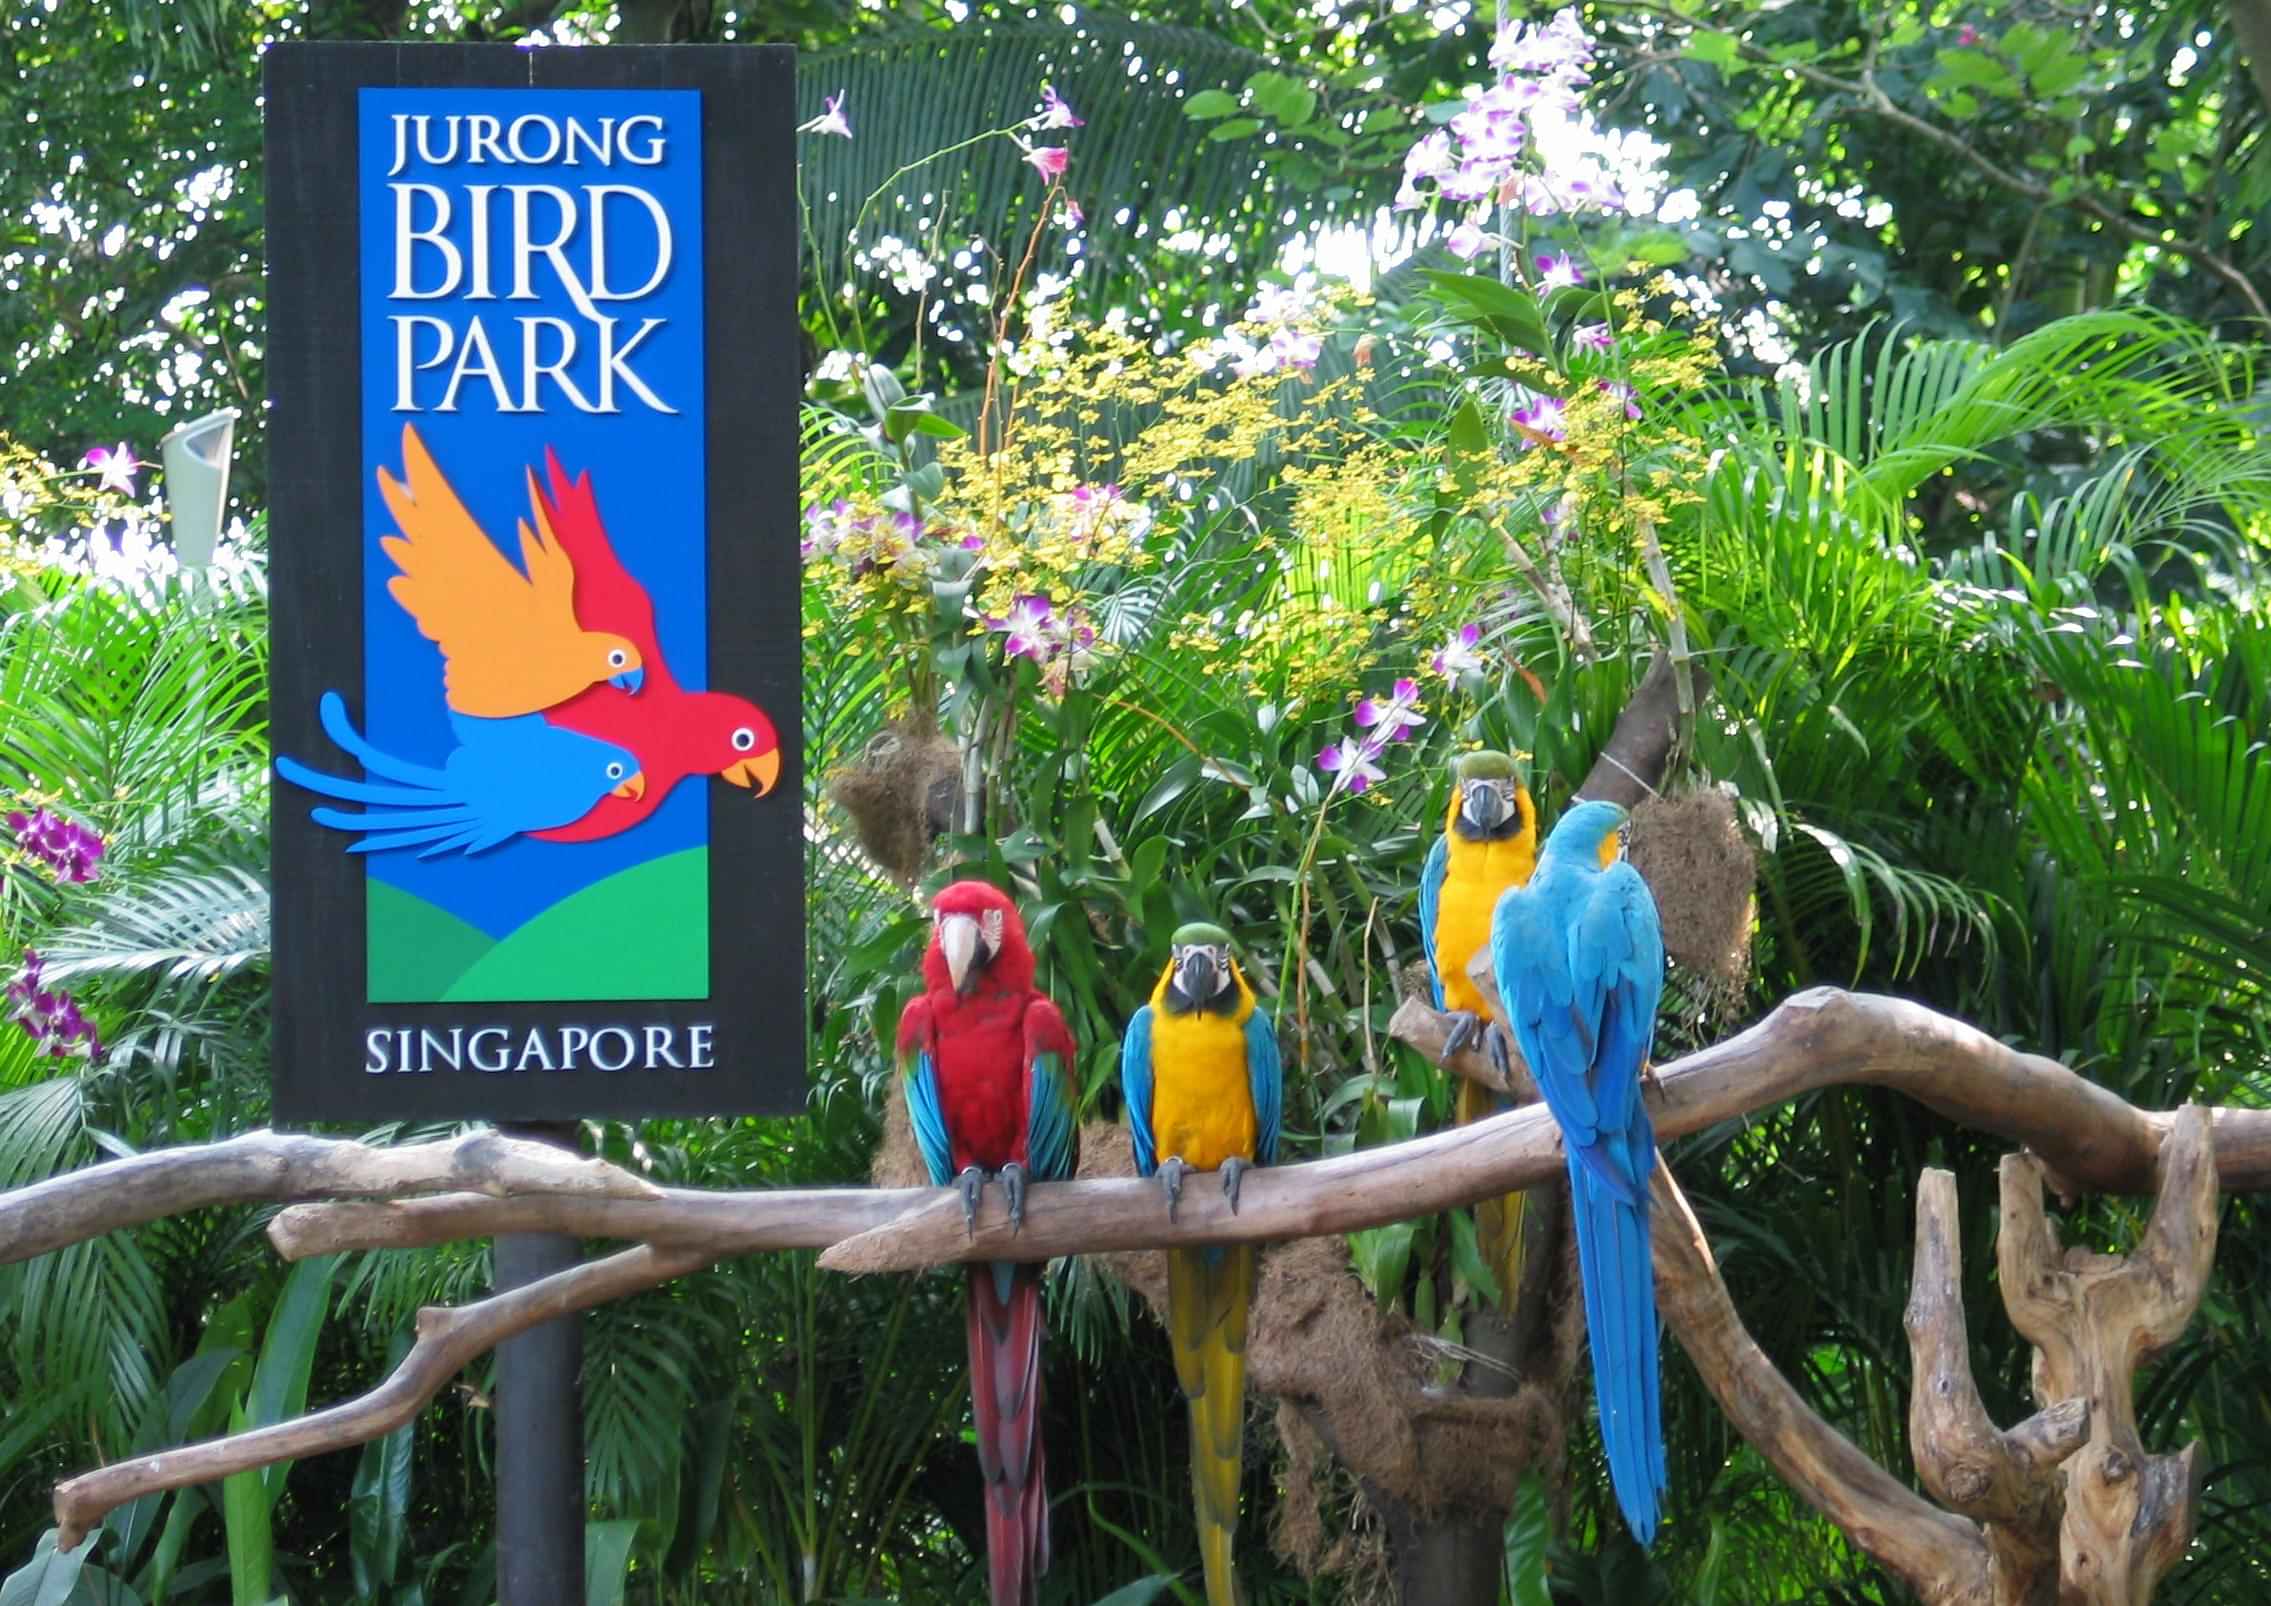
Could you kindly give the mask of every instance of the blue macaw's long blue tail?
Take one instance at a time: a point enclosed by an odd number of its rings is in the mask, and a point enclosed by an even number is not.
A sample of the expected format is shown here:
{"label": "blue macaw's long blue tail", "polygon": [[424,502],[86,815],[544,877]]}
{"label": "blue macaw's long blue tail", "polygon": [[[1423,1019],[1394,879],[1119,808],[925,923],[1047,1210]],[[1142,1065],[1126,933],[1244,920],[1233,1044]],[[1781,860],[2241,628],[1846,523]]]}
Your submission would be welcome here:
{"label": "blue macaw's long blue tail", "polygon": [[1661,1412],[1657,1317],[1645,1182],[1637,1206],[1611,1188],[1572,1152],[1568,1161],[1581,1281],[1589,1335],[1600,1427],[1617,1502],[1635,1539],[1644,1547],[1652,1544],[1667,1479]]}

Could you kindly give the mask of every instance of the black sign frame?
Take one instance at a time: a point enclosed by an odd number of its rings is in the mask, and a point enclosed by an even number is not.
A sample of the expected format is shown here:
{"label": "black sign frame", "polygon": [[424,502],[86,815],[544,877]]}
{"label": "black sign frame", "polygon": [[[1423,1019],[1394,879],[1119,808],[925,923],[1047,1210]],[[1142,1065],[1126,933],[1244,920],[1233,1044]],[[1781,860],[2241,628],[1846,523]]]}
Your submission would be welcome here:
{"label": "black sign frame", "polygon": [[[283,43],[265,56],[270,429],[271,734],[277,754],[326,752],[317,704],[325,689],[363,684],[363,486],[358,91],[367,88],[695,89],[701,94],[709,685],[752,696],[776,725],[782,767],[772,792],[759,799],[702,775],[681,784],[709,788],[709,998],[697,1001],[411,1004],[367,1002],[365,863],[309,818],[312,799],[278,779],[272,804],[274,1118],[279,1124],[454,1119],[512,1121],[788,1113],[805,1101],[805,914],[797,520],[798,270],[794,50],[785,46],[527,48],[505,45]],[[495,1028],[517,1049],[537,1033],[545,1049],[528,1068],[372,1072],[378,1035]],[[562,1031],[644,1030],[666,1026],[687,1068],[557,1068]]]}

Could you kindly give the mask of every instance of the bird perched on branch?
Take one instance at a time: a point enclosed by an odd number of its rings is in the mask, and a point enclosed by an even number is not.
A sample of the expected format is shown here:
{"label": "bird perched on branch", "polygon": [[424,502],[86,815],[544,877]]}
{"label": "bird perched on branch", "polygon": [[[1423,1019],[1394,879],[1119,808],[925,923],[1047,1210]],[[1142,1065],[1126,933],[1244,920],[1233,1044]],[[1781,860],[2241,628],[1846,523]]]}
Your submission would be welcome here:
{"label": "bird perched on branch", "polygon": [[[1138,1173],[1161,1178],[1172,1220],[1188,1174],[1217,1170],[1234,1212],[1245,1171],[1274,1163],[1282,1108],[1282,1066],[1273,1027],[1230,952],[1230,937],[1221,927],[1200,923],[1183,925],[1171,937],[1171,956],[1146,1005],[1135,1013],[1123,1040],[1122,1077]],[[1232,1551],[1242,1473],[1246,1338],[1257,1260],[1255,1245],[1241,1244],[1169,1250],[1169,1332],[1178,1378],[1189,1405],[1194,1493],[1209,1606],[1236,1606]]]}
{"label": "bird perched on branch", "polygon": [[1661,1422],[1658,1329],[1650,1245],[1649,1194],[1655,1158],[1654,1132],[1640,1092],[1663,982],[1664,958],[1657,909],[1647,885],[1628,862],[1606,863],[1626,812],[1613,803],[1578,802],[1556,822],[1527,884],[1504,893],[1491,921],[1492,964],[1510,1029],[1564,1138],[1602,1438],[1619,1507],[1643,1547],[1653,1540],[1666,1474]]}
{"label": "bird perched on branch", "polygon": [[[1536,813],[1530,794],[1517,780],[1510,756],[1486,750],[1462,754],[1454,763],[1451,793],[1443,830],[1426,859],[1420,890],[1420,926],[1437,1009],[1451,1013],[1453,1024],[1442,1054],[1447,1059],[1479,1034],[1484,1038],[1504,1082],[1512,1082],[1502,1037],[1488,1030],[1494,1017],[1489,1002],[1468,973],[1469,962],[1489,945],[1492,915],[1503,893],[1528,881],[1537,861]],[[1479,1252],[1498,1284],[1501,1307],[1513,1311],[1522,1274],[1524,1193],[1516,1191],[1476,1206]],[[1510,1101],[1469,1080],[1459,1080],[1456,1120],[1465,1125],[1511,1107]]]}
{"label": "bird perched on branch", "polygon": [[[985,1182],[994,1177],[1004,1189],[1012,1230],[1022,1225],[1028,1181],[1070,1179],[1078,1168],[1076,1044],[1058,1008],[1034,989],[1035,964],[1018,911],[1006,895],[982,881],[960,881],[943,888],[933,901],[934,929],[923,962],[925,989],[903,1012],[896,1037],[911,1123],[932,1183],[959,1187],[972,1230]],[[1044,1448],[1040,1432],[1043,1319],[1039,1265],[994,1261],[970,1265],[966,1306],[974,1428],[984,1478],[991,1606],[1033,1606],[1049,1559]]]}

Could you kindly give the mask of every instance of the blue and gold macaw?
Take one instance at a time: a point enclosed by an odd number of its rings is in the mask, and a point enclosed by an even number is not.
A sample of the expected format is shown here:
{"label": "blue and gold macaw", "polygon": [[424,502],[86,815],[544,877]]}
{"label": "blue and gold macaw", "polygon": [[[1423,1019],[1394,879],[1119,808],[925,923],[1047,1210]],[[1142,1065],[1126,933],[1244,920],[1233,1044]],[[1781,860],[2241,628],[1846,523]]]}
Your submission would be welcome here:
{"label": "blue and gold macaw", "polygon": [[1647,885],[1628,862],[1606,864],[1626,813],[1612,802],[1581,802],[1565,812],[1549,836],[1529,884],[1506,892],[1496,907],[1491,930],[1492,962],[1508,1024],[1564,1137],[1601,1432],[1619,1505],[1634,1536],[1644,1547],[1652,1541],[1666,1479],[1649,1215],[1655,1144],[1641,1089],[1663,982],[1664,958],[1657,909]]}
{"label": "blue and gold macaw", "polygon": [[[1536,814],[1530,794],[1515,778],[1514,761],[1504,753],[1485,750],[1463,754],[1454,762],[1451,794],[1443,830],[1427,857],[1421,884],[1419,908],[1422,939],[1431,974],[1435,1006],[1452,1014],[1454,1023],[1444,1049],[1445,1059],[1481,1032],[1505,1081],[1510,1081],[1501,1038],[1487,1029],[1494,1017],[1487,999],[1467,972],[1469,962],[1489,945],[1492,915],[1503,893],[1528,881],[1536,863]],[[1519,1190],[1477,1205],[1476,1224],[1480,1251],[1498,1284],[1502,1308],[1513,1311],[1522,1274],[1524,1195]],[[1511,1107],[1509,1100],[1463,1078],[1458,1087],[1456,1121],[1467,1124]]]}
{"label": "blue and gold macaw", "polygon": [[[1218,1169],[1234,1212],[1244,1171],[1274,1163],[1282,1109],[1282,1067],[1272,1024],[1230,953],[1230,936],[1218,926],[1195,922],[1172,935],[1170,959],[1145,1006],[1136,1012],[1123,1039],[1122,1076],[1138,1173],[1161,1178],[1172,1221],[1187,1173]],[[1252,1244],[1169,1250],[1169,1331],[1177,1372],[1190,1412],[1194,1493],[1209,1606],[1236,1606],[1232,1548],[1242,1476],[1243,1408],[1248,1309],[1254,1290],[1257,1255]]]}

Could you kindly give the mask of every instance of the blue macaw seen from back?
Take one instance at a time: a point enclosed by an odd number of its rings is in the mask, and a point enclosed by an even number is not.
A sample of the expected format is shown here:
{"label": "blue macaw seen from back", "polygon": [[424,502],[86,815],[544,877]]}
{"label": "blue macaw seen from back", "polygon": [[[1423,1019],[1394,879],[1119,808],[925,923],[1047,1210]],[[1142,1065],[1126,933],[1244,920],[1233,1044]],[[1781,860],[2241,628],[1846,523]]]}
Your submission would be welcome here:
{"label": "blue macaw seen from back", "polygon": [[1636,1540],[1652,1543],[1666,1480],[1661,1414],[1657,1316],[1650,1244],[1649,1198],[1656,1153],[1652,1127],[1641,1093],[1665,971],[1658,912],[1646,883],[1628,862],[1606,863],[1626,813],[1612,802],[1578,802],[1559,818],[1526,885],[1509,890],[1496,905],[1491,932],[1492,963],[1507,1022],[1563,1135],[1602,1438],[1618,1503]]}
{"label": "blue macaw seen from back", "polygon": [[[1193,923],[1174,931],[1168,964],[1122,1039],[1122,1077],[1137,1171],[1162,1182],[1172,1220],[1188,1173],[1217,1170],[1234,1211],[1245,1171],[1275,1163],[1282,1109],[1282,1071],[1275,1031],[1233,956],[1228,932],[1210,923]],[[1242,1471],[1247,1324],[1258,1259],[1254,1244],[1169,1250],[1169,1333],[1178,1379],[1189,1406],[1194,1491],[1208,1606],[1236,1606],[1233,1547]]]}
{"label": "blue macaw seen from back", "polygon": [[[1503,893],[1530,880],[1537,859],[1536,815],[1532,797],[1516,777],[1513,760],[1503,752],[1481,750],[1463,754],[1454,762],[1451,793],[1442,831],[1425,861],[1419,896],[1420,927],[1436,1007],[1451,1014],[1454,1023],[1443,1052],[1446,1059],[1480,1033],[1505,1083],[1511,1081],[1502,1037],[1487,1029],[1496,1017],[1489,1001],[1468,972],[1468,964],[1489,946],[1492,915]],[[1476,1207],[1477,1247],[1498,1284],[1501,1308],[1513,1310],[1523,1272],[1524,1195],[1517,1190]],[[1457,1123],[1468,1124],[1512,1107],[1510,1098],[1463,1078],[1457,1088]]]}
{"label": "blue macaw seen from back", "polygon": [[[958,1186],[971,1224],[989,1177],[1002,1183],[1013,1229],[1022,1223],[1029,1180],[1069,1180],[1078,1169],[1076,1043],[1059,1010],[1034,987],[1035,965],[1018,912],[1008,896],[982,881],[947,885],[933,900],[934,930],[923,961],[925,989],[902,1013],[896,1040],[913,1132],[933,1184]],[[973,1424],[985,1492],[991,1606],[1034,1606],[1050,1556],[1044,1446],[1041,1435],[1043,1313],[1039,1265],[1002,1261],[969,1266],[966,1326],[970,1357]]]}

